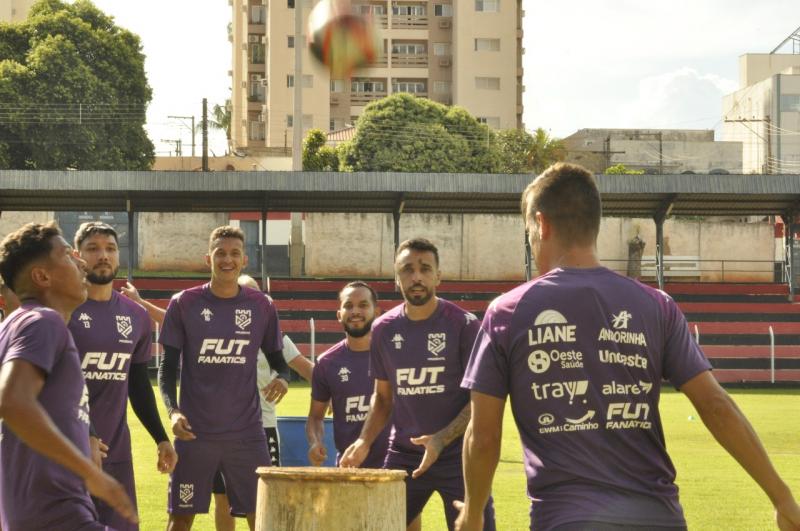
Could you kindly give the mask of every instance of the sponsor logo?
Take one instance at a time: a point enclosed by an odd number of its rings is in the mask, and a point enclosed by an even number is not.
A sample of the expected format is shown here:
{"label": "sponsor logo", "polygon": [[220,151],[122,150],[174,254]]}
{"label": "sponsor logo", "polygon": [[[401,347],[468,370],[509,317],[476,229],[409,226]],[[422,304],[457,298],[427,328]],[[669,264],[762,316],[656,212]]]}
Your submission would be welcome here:
{"label": "sponsor logo", "polygon": [[545,310],[538,315],[534,322],[534,328],[528,330],[528,336],[529,346],[534,346],[549,343],[570,343],[575,342],[576,326],[568,324],[566,319],[560,312],[553,310]]}
{"label": "sponsor logo", "polygon": [[604,384],[601,391],[603,395],[634,395],[647,394],[652,390],[653,384],[650,382],[646,382],[639,380],[638,384],[634,383],[618,383],[612,380],[609,384]]}
{"label": "sponsor logo", "polygon": [[352,372],[346,367],[341,367],[338,372],[338,376],[340,377],[340,381],[343,382],[348,382],[349,380],[349,376]]}
{"label": "sponsor logo", "polygon": [[127,362],[131,359],[131,354],[118,352],[111,353],[103,352],[88,352],[84,355],[81,367],[86,380],[115,381],[127,381]]}
{"label": "sponsor logo", "polygon": [[345,418],[346,422],[361,422],[365,421],[369,410],[369,402],[367,397],[363,395],[359,396],[351,396],[346,398],[345,409]]}
{"label": "sponsor logo", "polygon": [[[568,397],[571,406],[576,396],[586,395],[588,387],[588,380],[581,380],[579,381],[553,382],[551,383],[538,384],[534,382],[531,386],[531,389],[535,400],[545,400],[551,398],[561,398]],[[582,403],[586,403],[585,398]]]}
{"label": "sponsor logo", "polygon": [[131,316],[126,316],[116,315],[116,325],[118,333],[127,339],[133,331]]}
{"label": "sponsor logo", "polygon": [[252,321],[251,316],[251,309],[242,310],[244,309],[235,309],[235,325],[242,330],[246,329],[250,325]]}
{"label": "sponsor logo", "polygon": [[446,347],[446,333],[429,333],[427,340],[427,347],[429,352],[434,356],[438,356]]}
{"label": "sponsor logo", "polygon": [[626,310],[622,310],[616,315],[612,314],[612,327],[615,329],[628,329],[628,321],[632,318],[632,314]]}
{"label": "sponsor logo", "polygon": [[647,403],[609,403],[606,418],[606,429],[652,429],[652,423],[649,419],[650,405]]}
{"label": "sponsor logo", "polygon": [[396,369],[396,375],[397,393],[402,396],[409,395],[427,395],[444,393],[445,389],[444,385],[438,383],[438,378],[445,370],[444,366],[436,367],[410,368]]}
{"label": "sponsor logo", "polygon": [[[554,420],[548,424],[542,423],[542,415],[539,419],[540,426],[539,430],[539,434],[561,433],[583,431],[597,430],[600,426],[598,422],[592,422],[596,414],[596,410],[588,409],[585,414],[578,418],[573,418],[565,417],[565,422],[561,424],[553,424]],[[546,420],[550,420],[548,417]]]}
{"label": "sponsor logo", "polygon": [[539,424],[543,426],[547,426],[551,425],[555,421],[555,417],[552,414],[548,413],[544,413],[540,415],[539,414],[538,420]]}
{"label": "sponsor logo", "polygon": [[198,362],[206,364],[246,364],[246,359],[242,354],[244,348],[250,344],[250,339],[225,339],[205,338],[201,346],[199,354]]}
{"label": "sponsor logo", "polygon": [[204,308],[201,312],[201,316],[204,318],[205,322],[210,322],[212,317],[213,317],[213,312],[208,308]]}
{"label": "sponsor logo", "polygon": [[397,332],[391,340],[394,344],[396,349],[401,350],[404,339],[402,335],[398,333]]}
{"label": "sponsor logo", "polygon": [[194,495],[194,484],[188,484],[180,483],[179,486],[179,497],[181,501],[185,504],[189,504],[192,499]]}
{"label": "sponsor logo", "polygon": [[604,328],[600,330],[598,338],[599,341],[610,341],[619,344],[627,344],[647,347],[646,339],[644,334],[640,332],[634,332],[614,330]]}
{"label": "sponsor logo", "polygon": [[81,399],[78,404],[77,415],[78,419],[88,425],[90,424],[89,409],[89,393],[88,388],[84,382]]}
{"label": "sponsor logo", "polygon": [[638,368],[647,369],[648,363],[648,359],[637,353],[629,355],[618,352],[610,351],[602,348],[599,352],[599,356],[600,362],[608,364],[618,364]]}
{"label": "sponsor logo", "polygon": [[543,350],[535,350],[528,356],[528,365],[530,370],[537,374],[545,373],[550,367],[554,362],[563,369],[583,368],[583,356],[582,352],[573,350],[567,351],[551,350],[549,353]]}
{"label": "sponsor logo", "polygon": [[85,328],[91,328],[91,323],[92,319],[89,315],[85,313],[81,313],[78,319],[80,323],[81,322],[82,322]]}

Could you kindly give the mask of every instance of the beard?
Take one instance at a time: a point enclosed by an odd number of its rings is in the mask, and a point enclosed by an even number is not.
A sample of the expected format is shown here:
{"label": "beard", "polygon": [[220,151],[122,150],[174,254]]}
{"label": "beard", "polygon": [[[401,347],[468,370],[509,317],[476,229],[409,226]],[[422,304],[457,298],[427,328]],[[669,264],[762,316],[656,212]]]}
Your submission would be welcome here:
{"label": "beard", "polygon": [[106,275],[100,274],[93,271],[87,272],[86,277],[88,281],[92,284],[100,285],[104,285],[108,284],[113,281],[117,274],[119,269],[119,266]]}
{"label": "beard", "polygon": [[374,316],[371,320],[365,321],[364,325],[360,328],[351,327],[347,323],[343,323],[344,330],[348,336],[355,338],[360,338],[365,336],[370,333],[372,324],[374,320]]}
{"label": "beard", "polygon": [[[415,285],[403,292],[404,299],[410,304],[414,306],[423,306],[431,300],[433,296],[433,292],[424,287],[420,285]],[[424,294],[419,295],[415,295],[410,292],[414,288],[421,288],[425,289]]]}

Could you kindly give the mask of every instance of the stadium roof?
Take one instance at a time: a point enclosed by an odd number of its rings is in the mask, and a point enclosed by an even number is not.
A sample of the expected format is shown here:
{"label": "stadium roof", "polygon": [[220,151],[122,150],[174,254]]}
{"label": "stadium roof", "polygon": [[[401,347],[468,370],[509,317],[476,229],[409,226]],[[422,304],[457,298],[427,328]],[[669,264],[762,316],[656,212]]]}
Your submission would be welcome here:
{"label": "stadium roof", "polygon": [[[454,213],[518,213],[520,193],[532,178],[528,175],[381,173],[266,172],[42,171],[7,170],[0,172],[0,210],[67,210],[192,212],[237,211],[352,212]],[[605,215],[650,217],[660,214],[710,216],[776,215],[800,211],[800,175],[599,175],[598,180],[603,198]]]}

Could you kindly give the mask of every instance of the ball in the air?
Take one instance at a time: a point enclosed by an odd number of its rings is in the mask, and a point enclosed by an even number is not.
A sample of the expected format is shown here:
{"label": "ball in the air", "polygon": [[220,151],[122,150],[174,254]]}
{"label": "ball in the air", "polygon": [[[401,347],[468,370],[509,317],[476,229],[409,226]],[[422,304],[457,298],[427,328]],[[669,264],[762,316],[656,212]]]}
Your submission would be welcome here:
{"label": "ball in the air", "polygon": [[379,43],[372,19],[358,14],[354,14],[348,0],[320,0],[311,11],[308,21],[308,42],[311,54],[328,67],[333,78],[347,77],[357,68],[374,62],[377,56]]}

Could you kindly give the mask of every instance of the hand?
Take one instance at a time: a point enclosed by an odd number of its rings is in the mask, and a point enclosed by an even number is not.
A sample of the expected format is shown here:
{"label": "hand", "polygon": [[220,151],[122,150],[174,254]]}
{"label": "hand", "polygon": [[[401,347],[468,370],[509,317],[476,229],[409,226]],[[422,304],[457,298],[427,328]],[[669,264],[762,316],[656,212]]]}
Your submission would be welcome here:
{"label": "hand", "polygon": [[135,302],[142,304],[142,299],[137,289],[130,283],[127,281],[125,286],[120,287],[120,292]]}
{"label": "hand", "polygon": [[327,458],[327,450],[324,444],[318,442],[311,446],[308,452],[308,457],[309,461],[312,466],[322,466]]}
{"label": "hand", "polygon": [[170,418],[172,426],[172,430],[174,434],[178,439],[187,441],[196,439],[196,436],[192,433],[190,423],[189,425],[188,420],[179,410],[175,410],[170,414]]}
{"label": "hand", "polygon": [[800,507],[794,500],[790,500],[786,503],[776,506],[776,520],[778,527],[781,531],[800,531]]}
{"label": "hand", "polygon": [[102,468],[102,460],[107,458],[107,454],[109,447],[99,438],[92,436],[91,435],[89,439],[90,443],[90,453],[92,461],[99,467],[97,468]]}
{"label": "hand", "polygon": [[262,389],[262,393],[267,401],[276,404],[284,397],[288,390],[288,383],[282,378],[279,377],[272,380],[267,386]]}
{"label": "hand", "polygon": [[92,495],[104,501],[118,513],[126,519],[134,523],[138,523],[138,516],[134,504],[128,496],[123,486],[112,477],[104,472],[100,469],[94,469],[85,480],[87,488]]}
{"label": "hand", "polygon": [[157,465],[157,469],[162,473],[172,473],[178,461],[178,456],[172,445],[169,441],[161,441],[157,447],[158,456]]}
{"label": "hand", "polygon": [[455,522],[455,531],[481,531],[483,528],[483,512],[479,513],[475,518],[471,518],[464,503],[458,500],[453,500],[453,506],[460,512]]}
{"label": "hand", "polygon": [[363,439],[359,438],[346,449],[340,460],[339,466],[342,468],[356,468],[360,466],[369,454],[370,448]]}
{"label": "hand", "polygon": [[440,437],[435,435],[425,435],[409,439],[414,444],[426,447],[421,463],[412,473],[412,478],[416,479],[423,474],[436,462],[444,447],[444,445]]}

